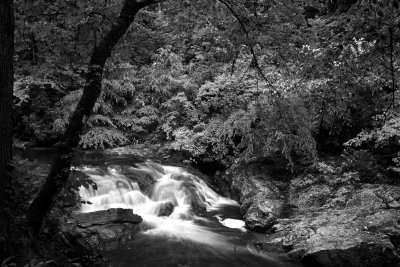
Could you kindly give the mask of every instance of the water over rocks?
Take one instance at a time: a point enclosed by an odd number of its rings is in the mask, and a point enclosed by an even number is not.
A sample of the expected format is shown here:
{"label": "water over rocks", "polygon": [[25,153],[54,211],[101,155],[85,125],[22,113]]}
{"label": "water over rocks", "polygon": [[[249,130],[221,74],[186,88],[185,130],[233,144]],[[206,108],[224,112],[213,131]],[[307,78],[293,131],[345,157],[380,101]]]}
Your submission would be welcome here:
{"label": "water over rocks", "polygon": [[265,232],[265,236],[254,241],[260,250],[273,250],[286,253],[292,258],[320,266],[395,266],[400,263],[399,253],[400,245],[400,187],[391,185],[379,184],[362,184],[357,172],[343,172],[340,167],[324,168],[328,165],[323,162],[319,171],[298,176],[290,181],[283,177],[282,182],[278,181],[280,177],[272,177],[267,163],[259,161],[237,167],[228,174],[232,179],[232,187],[237,190],[240,197],[241,208],[246,222],[246,227],[250,229]]}
{"label": "water over rocks", "polygon": [[173,202],[168,201],[163,203],[160,206],[157,216],[168,216],[172,214],[175,206]]}

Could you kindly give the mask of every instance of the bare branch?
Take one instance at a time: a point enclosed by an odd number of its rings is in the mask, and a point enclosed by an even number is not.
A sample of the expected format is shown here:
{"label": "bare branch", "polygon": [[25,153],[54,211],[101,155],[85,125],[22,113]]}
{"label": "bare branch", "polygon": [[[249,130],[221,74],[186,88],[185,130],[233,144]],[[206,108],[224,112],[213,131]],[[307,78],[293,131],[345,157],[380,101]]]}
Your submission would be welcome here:
{"label": "bare branch", "polygon": [[[275,93],[280,97],[280,93],[264,74],[261,68],[253,46],[254,45],[250,44],[248,46],[250,51],[252,55],[253,61],[254,66],[259,74],[262,78],[274,92]],[[239,15],[235,12],[231,6],[224,0],[217,0],[220,2],[228,8],[228,9],[231,13],[236,19],[239,23],[243,31],[248,39],[250,39],[250,35]]]}

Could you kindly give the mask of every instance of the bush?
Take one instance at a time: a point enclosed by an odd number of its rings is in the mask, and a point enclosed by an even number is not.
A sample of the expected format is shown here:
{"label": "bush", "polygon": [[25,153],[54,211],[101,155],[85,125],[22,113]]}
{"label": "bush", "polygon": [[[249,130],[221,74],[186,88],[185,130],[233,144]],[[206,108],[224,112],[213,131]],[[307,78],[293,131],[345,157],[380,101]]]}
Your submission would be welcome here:
{"label": "bush", "polygon": [[377,127],[370,131],[364,131],[354,138],[345,143],[346,147],[357,149],[363,149],[356,153],[359,155],[366,155],[367,151],[368,151],[375,157],[379,158],[382,163],[386,168],[390,172],[397,176],[400,174],[400,157],[400,115],[397,113],[392,113]]}
{"label": "bush", "polygon": [[84,149],[95,148],[104,148],[124,145],[129,142],[128,138],[121,132],[119,130],[111,128],[99,127],[90,128],[86,133],[82,135],[80,141],[79,146]]}
{"label": "bush", "polygon": [[360,176],[360,180],[363,182],[375,182],[378,172],[382,171],[382,167],[378,163],[374,155],[370,151],[366,150],[362,150],[346,149],[343,154],[345,161],[343,167],[344,171],[357,171]]}

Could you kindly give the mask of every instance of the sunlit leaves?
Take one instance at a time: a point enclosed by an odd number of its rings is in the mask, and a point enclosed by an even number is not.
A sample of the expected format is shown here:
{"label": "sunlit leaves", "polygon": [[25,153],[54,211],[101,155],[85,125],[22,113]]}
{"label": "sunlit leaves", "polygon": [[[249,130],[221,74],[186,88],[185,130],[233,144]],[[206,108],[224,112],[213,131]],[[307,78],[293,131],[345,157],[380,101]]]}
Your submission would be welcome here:
{"label": "sunlit leaves", "polygon": [[129,141],[127,137],[120,131],[110,128],[96,127],[92,128],[81,136],[79,145],[84,149],[93,148],[104,148],[127,144]]}

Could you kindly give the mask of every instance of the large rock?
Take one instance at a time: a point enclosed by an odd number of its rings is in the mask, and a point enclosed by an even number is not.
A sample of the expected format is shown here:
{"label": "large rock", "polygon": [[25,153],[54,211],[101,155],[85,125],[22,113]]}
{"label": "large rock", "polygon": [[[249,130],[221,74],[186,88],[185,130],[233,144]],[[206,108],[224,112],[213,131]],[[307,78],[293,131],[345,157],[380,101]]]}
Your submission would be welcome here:
{"label": "large rock", "polygon": [[124,165],[120,165],[119,167],[118,165],[118,171],[129,179],[129,180],[138,184],[141,191],[145,194],[149,195],[151,192],[154,184],[156,180],[154,176],[155,176],[155,173],[152,173],[148,171],[135,168],[131,166]]}
{"label": "large rock", "polygon": [[291,219],[281,219],[274,227],[275,233],[269,236],[263,241],[257,242],[260,248],[270,248],[274,246],[282,251],[286,252],[292,257],[296,259],[302,260],[307,263],[316,263],[323,266],[387,266],[395,263],[399,261],[396,247],[391,241],[392,237],[399,237],[400,229],[398,222],[394,218],[400,217],[400,212],[393,210],[386,211],[388,214],[374,214],[370,216],[366,216],[365,211],[358,209],[346,209],[344,210],[334,211],[310,212],[310,214],[298,215]]}
{"label": "large rock", "polygon": [[99,247],[104,250],[110,250],[120,245],[133,239],[137,232],[140,230],[138,224],[142,222],[142,218],[139,216],[133,213],[131,209],[123,209],[119,208],[117,209],[112,209],[88,213],[76,214],[71,224],[76,225],[75,229],[80,234],[94,247]]}
{"label": "large rock", "polygon": [[[188,196],[190,200],[191,209],[196,215],[201,216],[205,214],[207,210],[207,207],[205,203],[205,199],[199,194],[193,180],[187,179],[182,183],[182,186]],[[176,178],[178,177],[173,177]]]}
{"label": "large rock", "polygon": [[81,228],[87,228],[95,226],[99,226],[108,224],[121,223],[126,223],[137,224],[142,222],[142,218],[138,215],[134,214],[132,210],[130,209],[115,208],[115,209],[104,210],[87,213],[81,213],[74,216],[77,222],[77,226]]}
{"label": "large rock", "polygon": [[175,207],[173,203],[169,201],[163,203],[162,204],[161,202],[157,216],[167,216],[171,215],[174,210]]}
{"label": "large rock", "polygon": [[232,181],[231,184],[232,188],[237,192],[241,206],[240,208],[247,228],[254,231],[261,232],[266,232],[275,224],[277,219],[281,217],[284,211],[285,203],[284,194],[282,193],[285,183],[283,182],[286,178],[287,174],[285,172],[281,172],[281,176],[273,178],[277,170],[271,171],[270,168],[271,166],[267,160],[262,161],[256,161],[241,165],[229,171],[226,175],[228,175]]}
{"label": "large rock", "polygon": [[265,159],[243,164],[230,169],[224,180],[231,180],[231,187],[237,192],[246,224],[249,229],[259,231],[268,231],[267,235],[257,238],[254,242],[260,250],[275,251],[288,254],[292,258],[300,260],[313,266],[344,266],[348,267],[357,266],[400,266],[399,250],[400,246],[400,187],[391,185],[361,183],[360,174],[356,172],[344,171],[340,162],[320,163],[317,168],[295,178],[287,179],[288,175],[283,175],[275,170],[270,171],[271,165]]}
{"label": "large rock", "polygon": [[399,254],[400,226],[400,208],[398,204],[400,200],[400,188],[396,186],[375,184],[360,184],[358,174],[354,172],[343,172],[338,169],[332,171],[322,171],[298,177],[291,181],[289,188],[288,201],[295,209],[289,218],[277,219],[277,223],[273,227],[274,233],[256,242],[260,249],[273,249],[287,253],[293,258],[321,266],[400,266]]}
{"label": "large rock", "polygon": [[259,178],[252,177],[251,179],[244,181],[242,189],[242,194],[240,198],[241,206],[241,210],[247,227],[251,230],[261,232],[266,231],[276,223],[276,219],[280,217],[282,214],[284,206],[284,200],[280,191],[273,183],[262,180]]}

